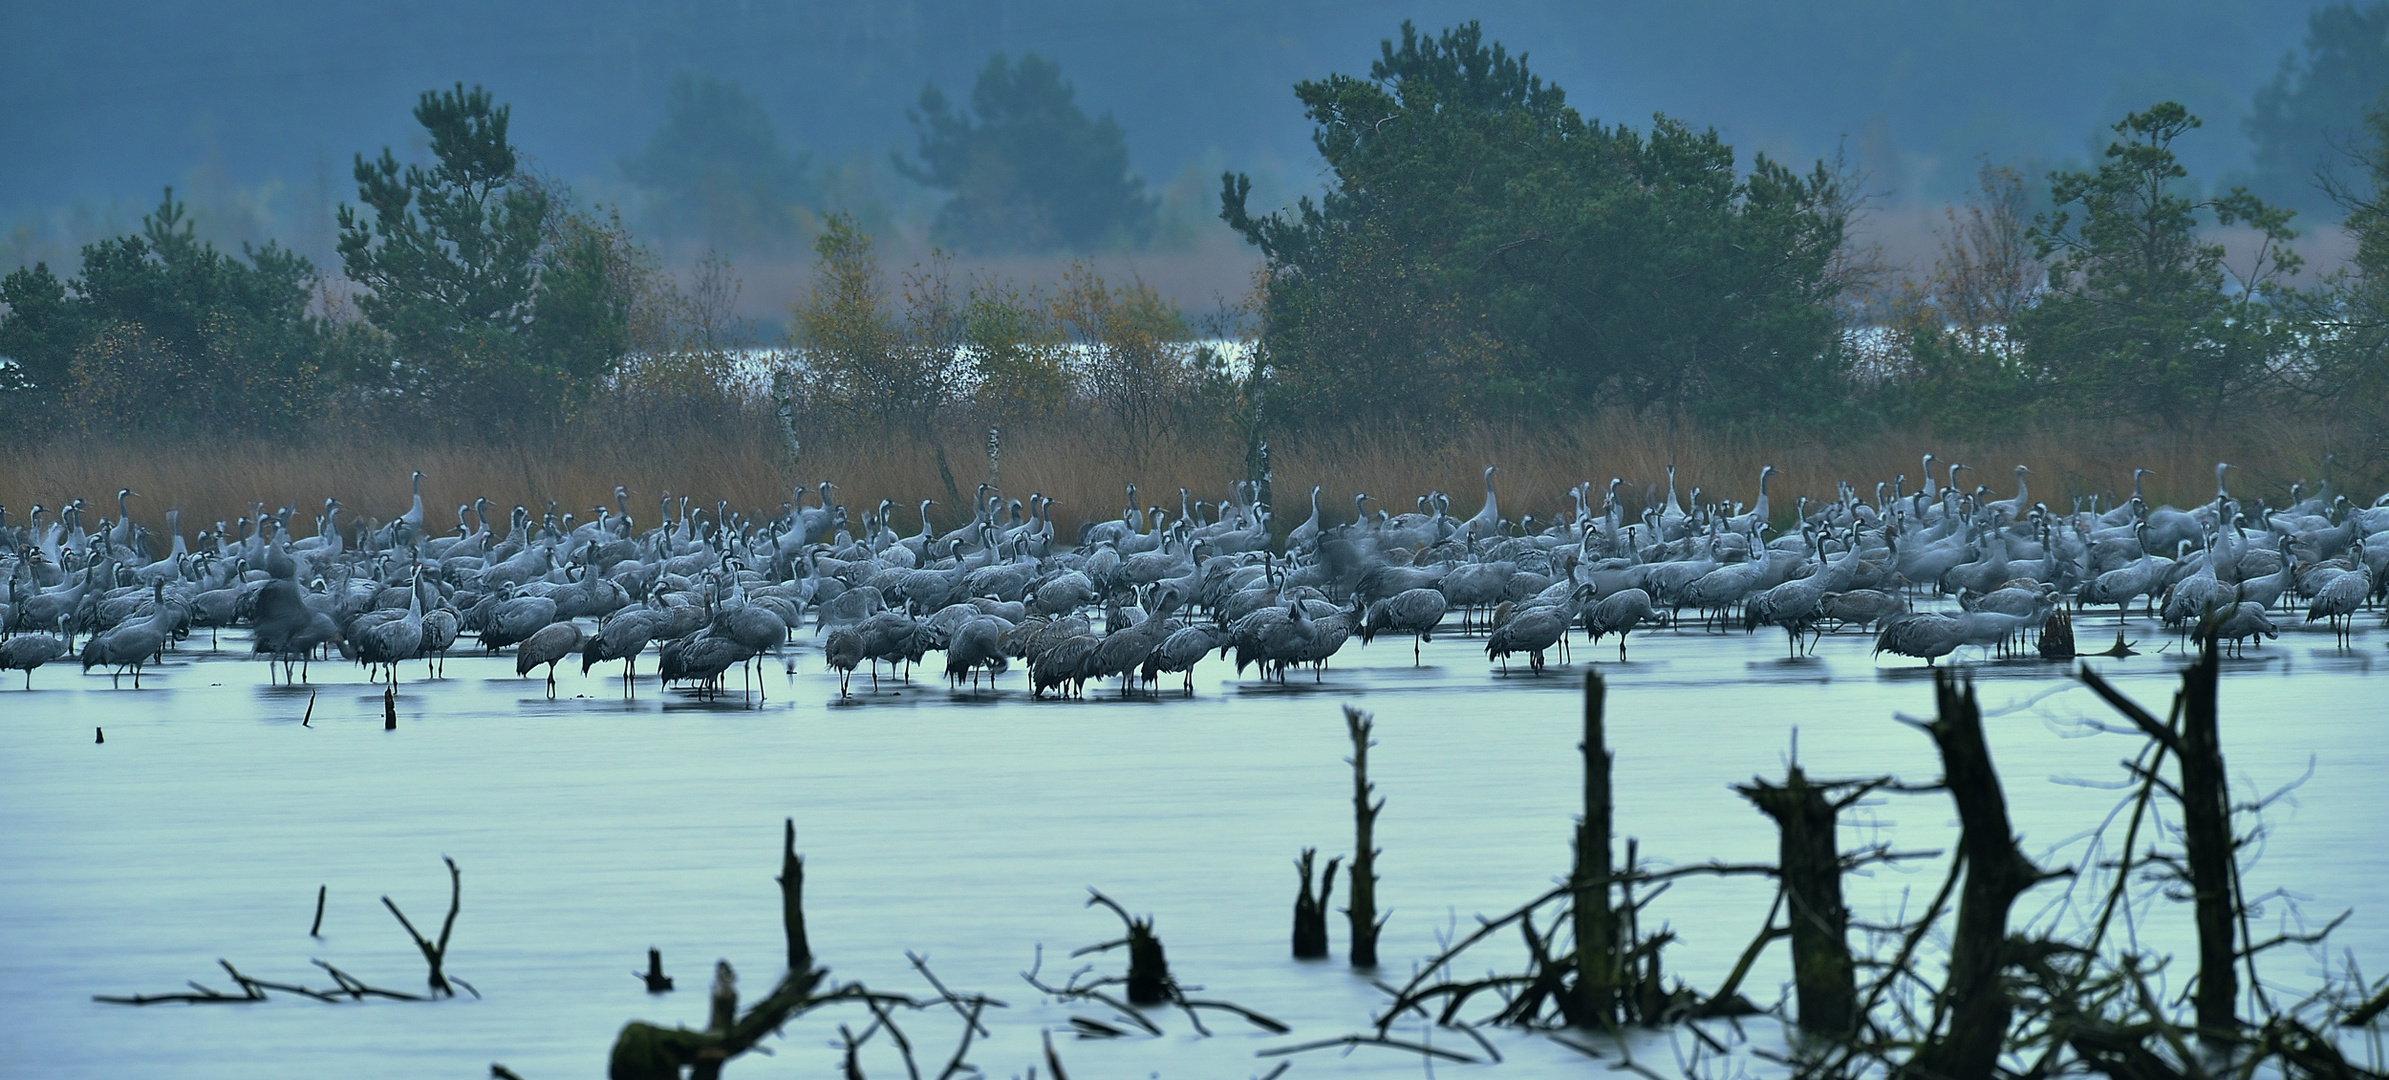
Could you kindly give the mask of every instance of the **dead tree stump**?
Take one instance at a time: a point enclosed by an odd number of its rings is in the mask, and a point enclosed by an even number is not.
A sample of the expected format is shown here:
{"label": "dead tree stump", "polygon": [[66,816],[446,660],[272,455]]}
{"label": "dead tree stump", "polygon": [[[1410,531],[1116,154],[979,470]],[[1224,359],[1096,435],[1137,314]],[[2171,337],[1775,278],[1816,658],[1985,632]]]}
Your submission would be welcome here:
{"label": "dead tree stump", "polygon": [[1579,1026],[1598,1029],[1615,1026],[1619,977],[1615,937],[1615,919],[1610,906],[1612,807],[1610,776],[1613,760],[1604,743],[1605,686],[1598,673],[1588,673],[1585,681],[1582,752],[1584,759],[1584,809],[1576,840],[1576,861],[1571,880],[1573,891],[1573,929],[1577,945],[1576,1018]]}
{"label": "dead tree stump", "polygon": [[647,951],[648,963],[647,970],[642,974],[634,971],[634,976],[642,979],[648,992],[653,995],[671,991],[674,987],[674,980],[664,972],[659,949],[652,947]]}
{"label": "dead tree stump", "polygon": [[2183,724],[2177,758],[2180,775],[2184,853],[2192,889],[2200,953],[2198,984],[2193,998],[2198,1027],[2209,1036],[2225,1036],[2237,1028],[2237,908],[2234,885],[2234,839],[2231,833],[2227,775],[2220,747],[2217,696],[2219,667],[2217,648],[2210,635],[2197,660],[2184,672],[2181,711]]}
{"label": "dead tree stump", "polygon": [[2072,621],[2070,615],[2062,606],[2051,612],[2045,620],[2038,643],[2038,651],[2042,658],[2052,660],[2065,660],[2074,658],[2077,654]]}
{"label": "dead tree stump", "polygon": [[1373,823],[1385,804],[1382,798],[1371,801],[1373,786],[1367,779],[1367,750],[1372,744],[1373,718],[1347,705],[1343,711],[1354,746],[1353,758],[1356,843],[1349,869],[1351,881],[1348,913],[1351,929],[1350,962],[1354,968],[1374,968],[1377,964],[1377,940],[1386,920],[1377,914],[1375,889],[1378,879],[1374,871],[1375,856],[1381,853],[1373,844]]}
{"label": "dead tree stump", "polygon": [[[609,1054],[608,1080],[678,1080],[686,1068],[688,1080],[716,1080],[727,1062],[747,1052],[765,1037],[777,1033],[790,1017],[816,1000],[814,992],[827,974],[811,965],[801,911],[801,860],[794,853],[793,819],[786,821],[781,878],[784,927],[792,966],[768,995],[740,1015],[734,971],[726,960],[717,964],[706,1029],[666,1028],[636,1020],[624,1026]],[[654,979],[662,977],[659,954],[651,948],[649,986],[655,990]]]}
{"label": "dead tree stump", "polygon": [[783,921],[786,940],[788,972],[807,972],[812,967],[802,908],[803,861],[794,850],[795,836],[793,818],[785,819],[783,865],[779,879],[783,901]]}
{"label": "dead tree stump", "polygon": [[1152,918],[1133,918],[1116,902],[1098,891],[1090,889],[1089,906],[1101,905],[1113,911],[1124,923],[1127,934],[1122,938],[1077,950],[1072,956],[1083,955],[1125,945],[1128,950],[1129,967],[1124,979],[1127,1000],[1132,1004],[1143,1006],[1164,1004],[1176,999],[1175,984],[1169,973],[1163,946],[1154,932]]}
{"label": "dead tree stump", "polygon": [[1331,857],[1319,882],[1319,891],[1314,896],[1312,884],[1316,848],[1305,848],[1296,862],[1301,884],[1294,906],[1292,941],[1292,956],[1297,959],[1326,959],[1331,952],[1327,922],[1327,912],[1340,857]]}
{"label": "dead tree stump", "polygon": [[1735,789],[1779,825],[1779,875],[1790,910],[1789,922],[1799,1027],[1805,1033],[1832,1038],[1854,1032],[1858,1010],[1854,960],[1847,940],[1848,912],[1843,901],[1840,860],[1836,832],[1837,804],[1827,797],[1827,788],[1811,784],[1800,767],[1791,766],[1785,784],[1779,787],[1758,779]]}
{"label": "dead tree stump", "polygon": [[1129,965],[1125,984],[1127,1000],[1136,1005],[1157,1005],[1166,1003],[1172,999],[1172,986],[1163,945],[1152,931],[1152,923],[1147,920],[1131,923],[1128,940]]}
{"label": "dead tree stump", "polygon": [[1921,727],[1934,741],[1944,766],[1944,782],[1962,822],[1958,855],[1966,863],[1942,1003],[1948,1017],[1947,1028],[1912,1060],[1909,1075],[1954,1080],[1991,1080],[2014,1012],[2014,1002],[2001,984],[2001,972],[2007,965],[2007,921],[2012,904],[2027,888],[2054,875],[2041,871],[2017,848],[2002,789],[1984,738],[1979,707],[1972,683],[1945,670],[1936,676],[1937,717]]}
{"label": "dead tree stump", "polygon": [[2161,722],[2086,667],[2081,679],[2177,760],[2179,785],[2165,788],[2181,803],[2183,856],[2178,873],[2189,885],[2200,952],[2197,982],[2192,995],[2197,1026],[2204,1037],[2227,1037],[2238,1028],[2238,916],[2235,855],[2237,843],[2231,832],[2228,781],[2220,747],[2217,696],[2219,665],[2217,648],[2211,638],[2202,644],[2200,655],[2183,673],[2183,686],[2176,699],[2177,722]]}

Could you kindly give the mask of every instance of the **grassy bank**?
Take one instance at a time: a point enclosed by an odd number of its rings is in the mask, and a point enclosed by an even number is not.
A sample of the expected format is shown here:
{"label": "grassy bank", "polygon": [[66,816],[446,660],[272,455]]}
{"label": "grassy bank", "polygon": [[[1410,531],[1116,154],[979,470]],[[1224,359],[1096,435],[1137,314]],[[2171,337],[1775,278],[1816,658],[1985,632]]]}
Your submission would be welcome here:
{"label": "grassy bank", "polygon": [[[789,500],[792,486],[832,480],[842,502],[860,513],[884,498],[900,503],[899,528],[913,531],[912,503],[934,497],[942,524],[956,519],[927,443],[889,436],[809,434],[793,461],[767,414],[660,419],[633,415],[603,416],[547,435],[500,442],[434,440],[340,428],[286,444],[239,441],[170,445],[63,438],[13,447],[0,462],[0,500],[18,523],[33,503],[54,508],[81,496],[97,516],[113,516],[115,491],[133,488],[135,517],[157,529],[169,507],[183,508],[186,533],[248,513],[252,500],[300,509],[300,534],[328,496],[340,497],[350,514],[385,520],[407,508],[410,473],[421,470],[430,525],[444,531],[459,504],[484,496],[503,511],[516,504],[582,514],[626,485],[639,523],[649,525],[665,492],[769,515]],[[1923,452],[1972,466],[1961,480],[2009,497],[2013,466],[2030,465],[2033,497],[2059,509],[2095,493],[2105,506],[2129,490],[2135,465],[2158,470],[2146,488],[2152,500],[2187,506],[2213,496],[2213,463],[2231,461],[2235,492],[2281,503],[2291,482],[2324,476],[2328,433],[2298,422],[2255,417],[2198,434],[2153,434],[2120,426],[2080,426],[1971,439],[1942,438],[1927,432],[1812,433],[1790,436],[1712,430],[1620,415],[1553,429],[1487,426],[1445,434],[1439,443],[1369,431],[1277,441],[1273,446],[1274,489],[1283,525],[1302,520],[1315,484],[1328,520],[1349,519],[1352,494],[1365,491],[1398,514],[1431,488],[1451,493],[1453,513],[1466,517],[1480,505],[1482,467],[1494,464],[1505,516],[1567,514],[1570,486],[1622,477],[1629,506],[1665,492],[1667,465],[1676,465],[1681,491],[1750,502],[1761,465],[1777,465],[1775,516],[1788,522],[1796,497],[1831,498],[1844,479],[1871,499],[1875,484],[1903,473],[1914,491]],[[1246,447],[1234,432],[1167,434],[1135,443],[1100,422],[1062,422],[1005,430],[1000,475],[1002,489],[1015,498],[1039,491],[1059,500],[1056,517],[1066,536],[1083,520],[1116,517],[1127,483],[1137,483],[1142,503],[1177,510],[1179,486],[1217,500],[1244,474]],[[962,495],[988,477],[984,426],[958,424],[941,436]],[[2369,500],[2382,478],[2342,476],[2337,481]]]}

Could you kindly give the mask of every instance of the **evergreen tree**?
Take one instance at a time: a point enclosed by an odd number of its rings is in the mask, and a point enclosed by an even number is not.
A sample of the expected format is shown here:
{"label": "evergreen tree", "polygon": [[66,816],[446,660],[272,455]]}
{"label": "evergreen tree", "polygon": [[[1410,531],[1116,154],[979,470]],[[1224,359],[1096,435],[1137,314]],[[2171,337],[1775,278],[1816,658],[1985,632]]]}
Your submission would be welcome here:
{"label": "evergreen tree", "polygon": [[1615,403],[1732,418],[1810,410],[1840,392],[1834,264],[1846,218],[1846,194],[1821,165],[1804,177],[1761,155],[1743,173],[1720,138],[1659,116],[1647,134],[1584,119],[1503,45],[1486,42],[1475,22],[1427,37],[1405,22],[1399,44],[1385,42],[1366,79],[1340,74],[1296,86],[1334,180],[1320,203],[1304,199],[1292,212],[1253,217],[1245,177],[1223,176],[1222,217],[1266,256],[1270,414],[1282,418],[1405,415],[1428,421],[1485,409],[1511,415]]}
{"label": "evergreen tree", "polygon": [[10,311],[0,318],[0,354],[15,360],[19,388],[65,406],[86,430],[122,433],[274,432],[287,430],[320,404],[339,366],[347,336],[307,312],[318,276],[309,260],[272,244],[233,257],[198,239],[183,205],[169,188],[140,231],[84,247],[80,276],[63,282],[43,264],[13,272],[0,284],[0,300]]}
{"label": "evergreen tree", "polygon": [[2339,149],[2362,141],[2366,113],[2389,99],[2389,0],[2378,0],[2363,6],[2345,0],[2310,11],[2303,57],[2285,56],[2273,81],[2256,92],[2245,125],[2254,147],[2257,189],[2276,201],[2308,209],[2325,209],[2330,203],[2315,183],[2316,173],[2337,161]]}
{"label": "evergreen tree", "polygon": [[357,155],[354,172],[369,217],[344,204],[339,210],[339,248],[348,276],[367,289],[357,306],[395,346],[386,392],[417,415],[486,428],[555,415],[596,391],[624,357],[627,302],[614,261],[631,256],[626,236],[571,213],[541,184],[520,172],[517,151],[508,141],[509,108],[495,104],[486,89],[424,92],[413,114],[429,135],[436,164],[400,166],[386,147],[377,162]]}
{"label": "evergreen tree", "polygon": [[968,113],[954,107],[934,85],[924,88],[917,108],[908,112],[918,134],[918,164],[897,157],[897,171],[923,184],[953,194],[932,225],[935,242],[969,251],[1090,251],[1143,244],[1153,233],[1157,204],[1129,169],[1123,130],[1108,115],[1090,119],[1075,101],[1075,92],[1054,63],[1029,52],[1013,63],[999,52],[976,77]]}
{"label": "evergreen tree", "polygon": [[[2220,198],[2197,199],[2172,146],[2201,122],[2178,103],[2163,102],[2113,125],[2120,138],[2108,146],[2096,171],[2051,173],[2053,212],[2038,217],[2032,233],[2040,257],[2049,259],[2049,294],[2017,319],[2028,361],[2066,406],[2099,414],[2151,418],[2169,427],[2213,418],[2257,388],[2292,335],[2271,300],[2280,295],[2279,278],[2296,271],[2300,260],[2289,248],[2291,211],[2275,208],[2238,187]],[[2198,234],[2208,220],[2222,227],[2245,223],[2265,237],[2257,253],[2236,275],[2227,273],[2224,246]]]}
{"label": "evergreen tree", "polygon": [[762,105],[735,80],[683,74],[674,79],[666,100],[666,120],[651,137],[643,153],[622,161],[623,173],[648,192],[654,221],[671,231],[700,239],[715,250],[732,251],[768,247],[796,235],[799,208],[815,196],[808,178],[808,156],[785,152]]}
{"label": "evergreen tree", "polygon": [[2309,406],[2331,421],[2351,423],[2357,436],[2338,451],[2346,464],[2368,472],[2376,485],[2389,477],[2389,102],[2369,112],[2363,140],[2349,150],[2360,173],[2355,181],[2335,180],[2328,191],[2344,215],[2343,227],[2357,242],[2349,267],[2305,295],[2314,349],[2307,383]]}

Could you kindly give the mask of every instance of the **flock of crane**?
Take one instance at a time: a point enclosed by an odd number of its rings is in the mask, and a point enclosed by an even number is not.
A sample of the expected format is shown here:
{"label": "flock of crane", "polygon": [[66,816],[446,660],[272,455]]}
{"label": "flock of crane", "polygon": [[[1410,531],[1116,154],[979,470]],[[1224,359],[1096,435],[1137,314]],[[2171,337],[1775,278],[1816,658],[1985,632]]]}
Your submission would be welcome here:
{"label": "flock of crane", "polygon": [[482,651],[513,649],[518,676],[578,657],[583,671],[617,661],[627,688],[650,648],[660,680],[719,693],[728,672],[813,642],[848,694],[857,668],[908,667],[939,651],[949,680],[977,685],[1023,662],[1036,697],[1118,678],[1123,694],[1176,673],[1191,694],[1194,666],[1214,653],[1275,679],[1383,635],[1426,642],[1439,632],[1482,633],[1490,660],[1523,655],[1535,672],[1580,629],[1594,643],[1653,626],[1782,630],[1795,656],[1832,631],[1873,632],[1875,650],[1933,662],[1967,647],[2002,653],[2076,614],[2144,604],[2150,618],[2235,651],[2275,635],[2302,603],[2305,621],[2329,623],[2340,645],[2389,586],[2389,495],[2365,502],[2293,486],[2282,506],[2231,496],[2220,464],[2215,499],[2187,509],[2147,504],[2137,469],[2130,499],[2058,510],[2030,498],[2028,468],[2016,466],[2014,496],[1960,488],[1956,463],[1940,485],[1929,454],[1918,491],[1900,478],[1775,515],[1765,467],[1750,505],[1679,498],[1671,468],[1665,496],[1629,514],[1620,480],[1574,488],[1565,520],[1504,519],[1488,467],[1482,509],[1462,520],[1437,491],[1397,515],[1355,496],[1352,520],[1329,524],[1313,489],[1307,520],[1279,532],[1260,484],[1237,483],[1225,501],[1142,507],[1132,485],[1122,514],[1058,539],[1047,498],[1008,499],[982,485],[966,525],[939,531],[922,501],[917,531],[904,535],[892,502],[853,517],[826,480],[767,520],[665,497],[652,524],[636,523],[624,488],[585,520],[518,507],[495,529],[486,499],[458,507],[452,532],[427,522],[418,472],[412,508],[388,522],[354,521],[329,499],[300,538],[296,508],[266,509],[185,537],[172,511],[163,537],[134,522],[123,490],[113,519],[95,518],[81,500],[14,525],[1,506],[0,669],[26,673],[62,657],[132,678],[197,633],[246,628],[251,650],[288,678],[336,652],[396,686],[403,664],[422,660],[433,674],[466,636]]}

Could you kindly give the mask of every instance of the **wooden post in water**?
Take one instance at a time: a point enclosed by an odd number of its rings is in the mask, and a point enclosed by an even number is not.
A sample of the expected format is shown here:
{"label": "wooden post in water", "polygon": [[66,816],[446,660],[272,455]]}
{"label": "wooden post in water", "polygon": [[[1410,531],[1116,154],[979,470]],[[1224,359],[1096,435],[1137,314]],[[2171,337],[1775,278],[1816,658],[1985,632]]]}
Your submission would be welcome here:
{"label": "wooden post in water", "polygon": [[1574,936],[1577,944],[1577,1016],[1580,1026],[1599,1029],[1614,1026],[1618,978],[1615,941],[1615,920],[1610,908],[1609,880],[1612,875],[1610,839],[1612,833],[1611,756],[1606,748],[1604,726],[1605,686],[1598,673],[1587,672],[1584,695],[1583,738],[1580,747],[1584,760],[1584,806],[1576,841],[1576,864],[1572,875]]}
{"label": "wooden post in water", "polygon": [[1349,915],[1351,930],[1350,961],[1355,968],[1374,968],[1377,964],[1377,939],[1385,921],[1377,915],[1374,862],[1379,850],[1373,846],[1373,824],[1385,801],[1380,798],[1372,803],[1373,787],[1367,779],[1367,751],[1372,742],[1373,721],[1369,715],[1347,705],[1344,711],[1353,744],[1354,798],[1356,833],[1355,851],[1350,866]]}
{"label": "wooden post in water", "polygon": [[384,704],[385,731],[394,731],[397,726],[397,720],[395,708],[395,702],[394,687],[385,689]]}

